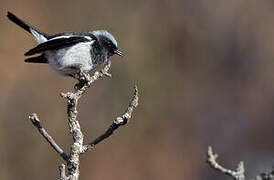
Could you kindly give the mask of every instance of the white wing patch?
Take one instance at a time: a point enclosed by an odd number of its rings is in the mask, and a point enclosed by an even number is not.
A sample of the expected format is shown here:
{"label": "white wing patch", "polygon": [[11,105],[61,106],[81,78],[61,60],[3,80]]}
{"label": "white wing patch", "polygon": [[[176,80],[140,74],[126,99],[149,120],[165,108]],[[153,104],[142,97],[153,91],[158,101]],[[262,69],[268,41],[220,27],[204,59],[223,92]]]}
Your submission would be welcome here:
{"label": "white wing patch", "polygon": [[[52,40],[63,38],[67,38],[76,37],[82,37],[82,36],[74,35],[60,35],[62,36],[59,36],[49,39]],[[93,39],[91,37],[87,36],[83,36],[85,38],[86,38],[86,39],[91,41]]]}
{"label": "white wing patch", "polygon": [[[91,41],[92,39],[90,36],[84,36],[85,38]],[[92,45],[95,41],[93,39],[92,43]]]}
{"label": "white wing patch", "polygon": [[57,36],[53,38],[49,39],[52,40],[64,38],[70,38],[74,36],[71,35],[60,35],[62,36]]}
{"label": "white wing patch", "polygon": [[47,38],[41,34],[34,30],[30,28],[30,30],[33,36],[34,36],[37,43],[40,44],[47,41]]}

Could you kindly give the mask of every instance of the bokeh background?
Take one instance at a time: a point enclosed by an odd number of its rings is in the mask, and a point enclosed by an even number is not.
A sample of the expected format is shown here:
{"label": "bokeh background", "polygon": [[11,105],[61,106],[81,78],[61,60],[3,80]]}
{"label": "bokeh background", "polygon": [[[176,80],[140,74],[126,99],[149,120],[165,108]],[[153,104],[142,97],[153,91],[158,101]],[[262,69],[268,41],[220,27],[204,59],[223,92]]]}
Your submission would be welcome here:
{"label": "bokeh background", "polygon": [[252,177],[260,172],[271,170],[274,158],[274,49],[274,2],[270,0],[183,0],[98,1],[84,0],[79,1],[65,0],[0,0],[0,167],[0,179],[6,180],[53,179],[58,178],[58,166],[63,162],[27,119],[30,112],[37,112],[44,126],[67,153],[71,142],[66,119],[66,101],[59,97],[59,92],[72,90],[75,80],[60,76],[51,70],[47,65],[25,64],[23,53],[36,44],[31,36],[8,20],[5,13],[9,10],[40,29],[50,34],[66,31],[86,31],[98,29],[106,29],[115,35],[121,48],[127,56],[123,58],[113,56],[111,72],[114,78],[97,81],[80,102],[79,116],[86,142],[93,139],[105,130],[115,117],[123,113],[132,95],[134,83],[138,85],[140,92],[140,105],[136,110],[130,123],[109,139],[98,145],[95,150],[82,156],[80,178],[84,180],[91,179],[143,180],[215,179],[228,179],[224,176],[209,168],[205,162],[207,148],[210,144],[220,156],[219,161],[227,167],[234,168],[241,159],[245,162],[248,177]]}

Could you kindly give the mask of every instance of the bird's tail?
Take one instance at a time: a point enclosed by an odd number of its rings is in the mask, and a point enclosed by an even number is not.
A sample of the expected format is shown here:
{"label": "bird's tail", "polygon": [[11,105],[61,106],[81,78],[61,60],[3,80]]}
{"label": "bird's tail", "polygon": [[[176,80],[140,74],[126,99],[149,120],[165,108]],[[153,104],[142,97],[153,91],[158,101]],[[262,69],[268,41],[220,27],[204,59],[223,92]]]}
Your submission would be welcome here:
{"label": "bird's tail", "polygon": [[49,35],[46,34],[40,31],[34,27],[25,22],[10,12],[8,12],[7,15],[8,19],[10,20],[33,35],[38,43],[41,43],[47,40],[48,38],[49,40]]}

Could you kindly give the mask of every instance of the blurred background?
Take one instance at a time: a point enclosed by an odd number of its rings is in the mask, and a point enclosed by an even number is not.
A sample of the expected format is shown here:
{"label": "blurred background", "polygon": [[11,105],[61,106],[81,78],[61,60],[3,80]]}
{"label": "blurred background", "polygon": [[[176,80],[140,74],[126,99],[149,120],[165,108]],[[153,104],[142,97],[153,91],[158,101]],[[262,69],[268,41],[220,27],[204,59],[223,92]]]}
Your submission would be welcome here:
{"label": "blurred background", "polygon": [[1,83],[0,94],[0,180],[58,179],[58,166],[63,162],[60,158],[41,136],[28,120],[28,115],[32,112],[38,113],[43,125],[67,153],[72,140],[68,132],[65,100],[59,97],[59,93],[72,90],[75,83],[73,79],[60,76],[46,65],[24,63],[24,52],[36,45],[30,35],[9,21],[5,16],[8,10],[45,32],[51,34],[63,32],[105,29],[114,34],[126,56],[122,58],[116,56],[112,58],[111,79],[105,78],[95,83],[80,101],[79,110],[79,117],[86,143],[98,136],[110,125],[114,118],[124,112],[133,93],[133,88],[136,83],[140,91],[140,105],[136,110],[130,123],[121,129],[110,138],[98,145],[95,150],[81,156],[80,179],[146,180],[214,179],[229,179],[209,168],[205,161],[208,144],[213,146],[213,150],[220,155],[219,162],[229,168],[235,168],[239,161],[244,160],[248,179],[261,172],[271,170],[274,158],[274,110],[274,1],[268,0],[183,0],[97,1],[83,0],[79,1],[65,0],[0,0],[0,79]]}

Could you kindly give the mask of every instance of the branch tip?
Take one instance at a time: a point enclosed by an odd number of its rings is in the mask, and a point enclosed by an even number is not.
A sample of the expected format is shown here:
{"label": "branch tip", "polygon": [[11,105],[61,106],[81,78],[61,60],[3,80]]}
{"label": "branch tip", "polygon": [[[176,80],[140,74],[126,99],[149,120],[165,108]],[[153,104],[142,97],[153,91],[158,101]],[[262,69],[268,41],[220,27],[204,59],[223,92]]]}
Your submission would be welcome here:
{"label": "branch tip", "polygon": [[244,166],[244,162],[242,161],[239,162],[239,163],[236,171],[242,174],[245,172]]}
{"label": "branch tip", "polygon": [[214,154],[211,146],[209,146],[208,149],[207,156],[208,154],[208,159],[206,160],[211,161],[216,161],[217,157],[218,159],[218,154]]}
{"label": "branch tip", "polygon": [[40,121],[36,113],[31,113],[33,114],[30,114],[28,118],[33,122],[38,121],[36,122],[40,122]]}

